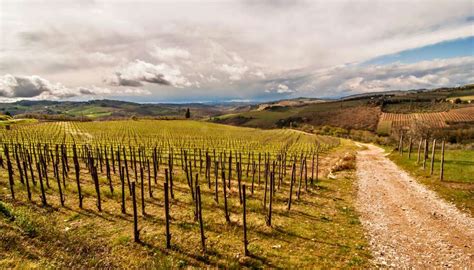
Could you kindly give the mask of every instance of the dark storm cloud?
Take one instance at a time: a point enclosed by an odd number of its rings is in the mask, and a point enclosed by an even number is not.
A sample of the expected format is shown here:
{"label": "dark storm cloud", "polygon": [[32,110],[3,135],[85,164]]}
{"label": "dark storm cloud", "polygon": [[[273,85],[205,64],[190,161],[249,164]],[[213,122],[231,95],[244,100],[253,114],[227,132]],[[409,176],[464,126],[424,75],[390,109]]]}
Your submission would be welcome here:
{"label": "dark storm cloud", "polygon": [[116,72],[115,74],[115,78],[113,78],[110,82],[111,85],[117,86],[121,86],[138,87],[143,86],[143,82],[162,85],[167,85],[167,86],[171,85],[171,83],[165,79],[163,74],[155,74],[146,76],[142,75],[134,77],[134,79],[132,79],[124,78],[122,74],[120,72]]}

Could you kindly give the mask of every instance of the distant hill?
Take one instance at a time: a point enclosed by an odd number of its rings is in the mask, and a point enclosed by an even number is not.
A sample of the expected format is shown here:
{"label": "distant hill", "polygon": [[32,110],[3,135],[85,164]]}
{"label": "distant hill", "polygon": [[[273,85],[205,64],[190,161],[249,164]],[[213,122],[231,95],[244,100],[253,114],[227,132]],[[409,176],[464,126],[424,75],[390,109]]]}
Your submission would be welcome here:
{"label": "distant hill", "polygon": [[[310,130],[330,127],[343,129],[334,132],[348,132],[352,130],[357,130],[374,132],[378,131],[380,117],[383,113],[402,114],[436,113],[474,106],[471,102],[474,96],[474,85],[467,85],[462,87],[433,89],[431,90],[423,89],[403,91],[376,92],[350,96],[335,100],[308,99],[302,98],[263,103],[258,105],[253,109],[243,112],[224,115],[211,118],[214,122],[251,127],[268,128],[287,127],[300,128]],[[472,122],[467,121],[466,126],[472,126]],[[449,127],[448,123],[438,126]]]}
{"label": "distant hill", "polygon": [[192,118],[206,118],[230,112],[238,112],[242,110],[247,110],[247,108],[238,108],[243,104],[239,103],[219,104],[203,104],[199,103],[179,104],[170,104],[166,103],[160,104],[142,104],[131,102],[111,100],[96,100],[79,102],[67,101],[31,101],[24,100],[12,103],[0,103],[0,111],[5,113],[8,112],[16,118],[25,117],[47,119],[64,119],[68,120],[81,119],[97,119],[126,118],[134,116],[141,117],[184,117],[187,108],[190,108]]}
{"label": "distant hill", "polygon": [[192,118],[199,119],[209,119],[214,122],[236,125],[262,128],[299,127],[303,126],[316,127],[330,126],[350,130],[354,129],[376,132],[380,116],[384,113],[400,113],[404,114],[430,112],[442,112],[458,108],[473,106],[469,103],[474,95],[474,85],[467,85],[462,87],[431,89],[433,90],[422,89],[403,91],[376,92],[344,97],[339,99],[323,99],[302,97],[261,103],[239,102],[225,102],[174,104],[170,103],[146,104],[115,100],[69,101],[30,101],[24,100],[12,103],[0,103],[0,115],[8,112],[16,118],[31,118],[51,120],[92,120],[117,119],[135,117],[166,118],[183,118],[188,107],[190,109]]}

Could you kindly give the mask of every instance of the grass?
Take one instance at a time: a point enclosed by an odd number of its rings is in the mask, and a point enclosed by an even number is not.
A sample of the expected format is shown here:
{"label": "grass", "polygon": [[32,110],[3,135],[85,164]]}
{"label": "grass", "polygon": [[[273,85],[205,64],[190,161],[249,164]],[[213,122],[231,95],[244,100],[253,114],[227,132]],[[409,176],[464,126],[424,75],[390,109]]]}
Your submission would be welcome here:
{"label": "grass", "polygon": [[[263,183],[256,186],[254,195],[248,188],[247,220],[250,257],[243,256],[242,231],[242,209],[239,203],[236,180],[229,192],[230,225],[225,222],[223,210],[222,186],[220,185],[219,204],[214,201],[212,192],[205,182],[201,183],[202,192],[204,229],[207,239],[207,252],[202,252],[200,246],[199,224],[193,220],[193,203],[184,176],[177,171],[175,177],[175,198],[171,203],[171,218],[172,250],[165,249],[163,194],[163,175],[161,170],[157,185],[153,184],[154,195],[151,199],[146,191],[146,215],[141,215],[139,198],[138,202],[141,243],[133,243],[132,231],[131,200],[127,195],[127,214],[120,214],[120,192],[118,175],[112,174],[116,191],[113,195],[109,192],[106,179],[101,174],[102,212],[97,211],[93,185],[85,167],[81,171],[81,180],[85,197],[83,210],[77,207],[77,195],[72,171],[66,185],[66,207],[60,207],[55,181],[51,181],[51,188],[47,190],[47,198],[50,205],[46,207],[41,206],[39,187],[33,186],[33,202],[28,202],[25,188],[15,176],[17,201],[10,200],[8,184],[5,170],[0,169],[0,255],[0,268],[149,268],[170,269],[194,267],[201,268],[209,267],[230,268],[369,268],[370,254],[362,226],[354,207],[355,193],[355,178],[353,170],[343,170],[337,173],[337,180],[325,179],[329,168],[349,152],[354,151],[353,145],[344,140],[341,145],[321,156],[321,180],[302,193],[300,201],[294,197],[291,212],[286,211],[289,188],[287,178],[280,189],[275,192],[272,227],[265,226],[265,213],[262,209]],[[190,122],[191,126],[195,125],[205,129],[218,128],[215,124]],[[244,133],[251,130],[229,126],[228,131]],[[243,180],[250,188],[250,179],[244,175]],[[84,123],[85,127],[94,123]]]}
{"label": "grass", "polygon": [[470,150],[446,150],[445,154],[444,181],[439,181],[440,161],[439,163],[440,151],[435,154],[434,174],[430,176],[430,166],[431,156],[427,161],[427,165],[424,171],[421,164],[416,165],[417,154],[413,152],[410,160],[406,153],[402,158],[398,152],[392,152],[389,156],[394,162],[407,171],[422,183],[438,193],[443,198],[453,203],[460,209],[474,215],[474,151]]}
{"label": "grass", "polygon": [[474,95],[468,95],[470,96],[466,96],[454,97],[447,99],[450,100],[454,100],[458,98],[463,101],[465,101],[474,100]]}
{"label": "grass", "polygon": [[38,122],[38,120],[34,119],[9,119],[7,120],[0,120],[0,127],[4,127],[8,125],[12,126],[17,125],[29,124]]}
{"label": "grass", "polygon": [[381,121],[383,120],[379,121],[377,128],[377,134],[383,136],[389,135],[391,132],[392,121]]}
{"label": "grass", "polygon": [[74,108],[70,110],[66,111],[66,113],[75,116],[83,116],[91,118],[96,118],[105,116],[109,116],[113,113],[113,109],[104,107],[96,106],[90,105],[92,106],[85,106]]}

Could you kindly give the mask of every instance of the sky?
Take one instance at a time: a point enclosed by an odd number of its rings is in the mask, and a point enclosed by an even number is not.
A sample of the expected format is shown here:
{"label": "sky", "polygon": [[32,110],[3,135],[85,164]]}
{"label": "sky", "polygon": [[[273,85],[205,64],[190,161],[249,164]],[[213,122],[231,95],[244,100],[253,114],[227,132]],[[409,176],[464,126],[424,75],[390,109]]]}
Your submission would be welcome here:
{"label": "sky", "polygon": [[282,0],[224,0],[220,1],[176,0],[138,1],[98,0],[0,0],[0,101],[14,101],[22,99],[43,100],[67,100],[114,99],[145,102],[263,101],[299,97],[338,97],[375,91],[402,90],[466,85],[474,83],[474,2],[470,0],[377,0],[328,1]]}

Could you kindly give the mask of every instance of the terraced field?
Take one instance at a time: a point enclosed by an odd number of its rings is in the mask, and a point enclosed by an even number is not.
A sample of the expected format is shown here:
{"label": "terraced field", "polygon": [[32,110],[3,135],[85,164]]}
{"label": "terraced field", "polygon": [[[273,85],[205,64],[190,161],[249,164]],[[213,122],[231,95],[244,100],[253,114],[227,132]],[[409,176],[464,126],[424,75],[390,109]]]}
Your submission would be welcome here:
{"label": "terraced field", "polygon": [[409,128],[412,125],[418,122],[426,123],[430,126],[434,128],[441,128],[448,127],[450,123],[465,123],[474,122],[474,106],[462,108],[454,109],[446,112],[426,113],[414,113],[410,114],[390,113],[386,113],[384,112],[381,114],[378,126],[378,132],[387,132],[387,129]]}

